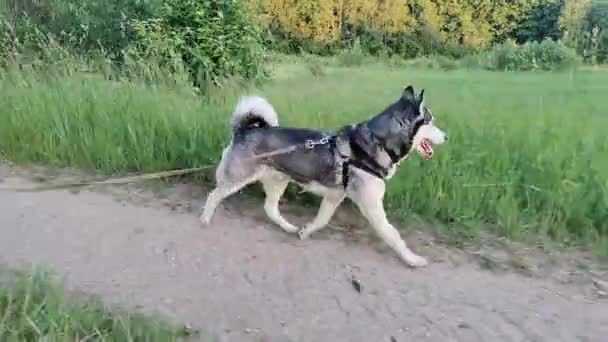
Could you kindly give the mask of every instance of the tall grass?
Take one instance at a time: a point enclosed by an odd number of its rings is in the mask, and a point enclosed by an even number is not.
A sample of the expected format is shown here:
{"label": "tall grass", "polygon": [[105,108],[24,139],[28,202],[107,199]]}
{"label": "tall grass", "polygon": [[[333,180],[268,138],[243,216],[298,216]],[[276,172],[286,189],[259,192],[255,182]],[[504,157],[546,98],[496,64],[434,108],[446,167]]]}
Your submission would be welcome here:
{"label": "tall grass", "polygon": [[67,299],[62,286],[55,283],[46,273],[23,274],[9,275],[4,271],[0,276],[0,341],[156,341],[160,342],[185,340],[185,333],[167,324],[150,319],[141,315],[128,315],[108,311],[102,304],[88,299],[84,300]]}
{"label": "tall grass", "polygon": [[276,79],[257,89],[232,88],[220,91],[203,101],[186,85],[151,84],[137,81],[108,81],[96,75],[77,72],[68,75],[15,71],[6,73],[0,81],[0,152],[16,161],[40,161],[59,166],[74,166],[107,172],[152,171],[207,164],[219,160],[222,145],[229,141],[228,116],[239,94],[252,91],[266,96],[276,107],[283,125],[320,128],[328,130],[373,116],[398,97],[405,84],[426,89],[427,98],[438,122],[450,135],[449,144],[437,148],[436,158],[428,163],[415,157],[403,164],[397,176],[389,182],[387,204],[392,213],[406,215],[413,212],[467,229],[473,234],[484,226],[513,238],[550,237],[560,242],[593,244],[606,250],[608,235],[608,137],[604,132],[607,122],[608,102],[603,99],[608,90],[608,73],[582,71],[558,73],[511,73],[464,70],[443,71],[370,64],[363,67],[324,67],[326,76],[312,75],[306,68],[291,64],[278,70]]}

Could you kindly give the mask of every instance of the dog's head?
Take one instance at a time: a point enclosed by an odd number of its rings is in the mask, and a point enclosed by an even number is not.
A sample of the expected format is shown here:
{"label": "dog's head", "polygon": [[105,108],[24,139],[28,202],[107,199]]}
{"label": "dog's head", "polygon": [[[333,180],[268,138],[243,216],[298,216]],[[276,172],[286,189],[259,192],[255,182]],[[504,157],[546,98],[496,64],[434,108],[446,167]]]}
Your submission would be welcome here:
{"label": "dog's head", "polygon": [[434,117],[430,109],[426,106],[424,96],[424,90],[422,90],[418,96],[415,95],[414,88],[410,85],[405,88],[402,94],[400,101],[404,110],[400,113],[402,120],[408,123],[409,135],[414,149],[425,159],[431,159],[433,155],[433,145],[439,145],[445,143],[448,139],[447,134],[436,126],[434,121]]}

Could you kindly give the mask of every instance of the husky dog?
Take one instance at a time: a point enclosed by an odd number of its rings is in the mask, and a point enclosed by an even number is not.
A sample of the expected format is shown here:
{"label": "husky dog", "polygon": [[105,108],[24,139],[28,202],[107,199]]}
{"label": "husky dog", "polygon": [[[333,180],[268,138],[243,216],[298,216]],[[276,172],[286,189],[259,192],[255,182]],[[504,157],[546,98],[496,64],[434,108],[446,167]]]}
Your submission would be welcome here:
{"label": "husky dog", "polygon": [[[330,134],[308,129],[280,127],[274,107],[262,97],[250,96],[241,98],[231,116],[232,140],[223,152],[221,160],[216,170],[216,188],[209,194],[200,219],[203,224],[209,224],[216,208],[222,200],[249,184],[258,181],[262,183],[265,194],[264,208],[268,217],[285,231],[298,234],[301,239],[306,239],[313,233],[325,227],[342,201],[347,197],[355,203],[377,233],[398,255],[404,262],[414,268],[427,265],[427,260],[411,251],[396,229],[387,219],[383,204],[385,181],[392,177],[400,163],[415,150],[427,160],[433,156],[433,146],[445,143],[448,135],[434,125],[432,112],[425,106],[423,89],[417,97],[412,86],[406,86],[398,100],[370,120],[344,127]],[[301,230],[284,219],[279,211],[279,201],[290,181],[297,183],[305,190],[323,197],[317,216]],[[283,150],[288,152],[272,154]]]}

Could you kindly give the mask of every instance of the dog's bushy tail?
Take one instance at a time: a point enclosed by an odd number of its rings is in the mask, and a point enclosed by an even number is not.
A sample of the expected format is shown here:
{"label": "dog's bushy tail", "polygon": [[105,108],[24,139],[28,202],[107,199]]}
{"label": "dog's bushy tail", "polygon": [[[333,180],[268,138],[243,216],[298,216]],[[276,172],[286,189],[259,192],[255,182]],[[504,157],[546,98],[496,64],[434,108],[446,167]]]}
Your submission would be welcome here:
{"label": "dog's bushy tail", "polygon": [[231,122],[231,126],[234,131],[242,130],[257,127],[263,127],[278,126],[278,117],[273,107],[265,98],[258,96],[246,96],[240,98],[232,115]]}

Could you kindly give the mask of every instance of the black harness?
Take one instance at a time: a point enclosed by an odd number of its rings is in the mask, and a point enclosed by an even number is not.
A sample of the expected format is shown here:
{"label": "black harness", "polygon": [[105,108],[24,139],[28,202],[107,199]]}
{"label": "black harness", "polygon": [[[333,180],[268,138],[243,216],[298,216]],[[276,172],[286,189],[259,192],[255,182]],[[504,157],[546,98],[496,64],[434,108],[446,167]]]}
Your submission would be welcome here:
{"label": "black harness", "polygon": [[[354,127],[343,128],[339,133],[327,136],[317,143],[312,142],[305,147],[312,148],[316,145],[320,145],[329,144],[330,151],[339,156],[342,160],[342,184],[345,189],[349,182],[350,175],[349,171],[352,166],[384,180],[388,174],[389,170],[381,165],[361,146],[357,143],[358,139],[354,137],[361,124],[358,124]],[[370,132],[371,138],[373,142],[383,149],[389,157],[393,166],[403,159],[412,150],[413,138],[424,123],[424,120],[417,120],[412,128],[408,129],[409,138],[407,143],[403,142],[398,153],[388,147],[385,140]],[[347,135],[351,152],[351,156],[343,156],[337,148],[337,137],[343,135]]]}
{"label": "black harness", "polygon": [[[343,184],[345,188],[348,182],[348,167],[351,166],[361,169],[383,180],[388,174],[388,170],[382,166],[371,156],[367,153],[351,139],[349,139],[351,149],[354,153],[354,157],[347,158],[347,160],[344,164],[343,173]],[[377,143],[388,155],[393,165],[397,164],[401,159],[407,155],[411,149],[411,145],[413,144],[413,137],[422,125],[424,123],[420,121],[415,123],[409,142],[409,146],[405,143],[401,148],[401,154],[399,155],[389,148],[388,148],[384,139],[374,136]]]}
{"label": "black harness", "polygon": [[[327,138],[331,150],[335,152],[343,161],[342,166],[342,186],[346,189],[350,179],[350,167],[354,167],[360,169],[381,179],[384,179],[388,174],[388,170],[380,164],[351,139],[349,139],[349,145],[352,152],[352,156],[345,156],[340,153],[337,148],[337,135],[333,135]],[[379,145],[388,154],[394,166],[401,158],[393,151],[387,148],[384,141],[380,140]]]}

